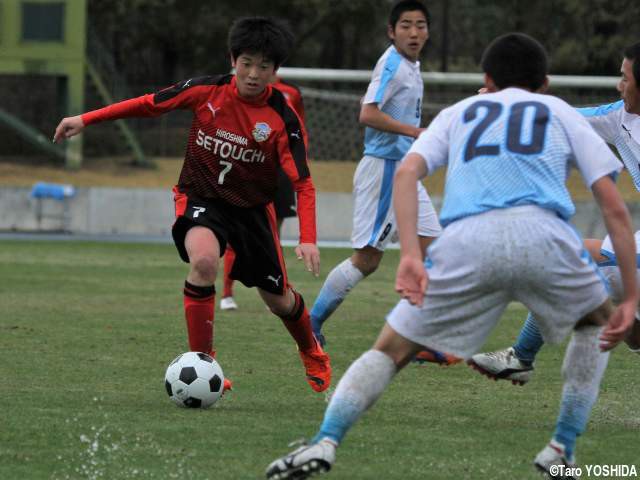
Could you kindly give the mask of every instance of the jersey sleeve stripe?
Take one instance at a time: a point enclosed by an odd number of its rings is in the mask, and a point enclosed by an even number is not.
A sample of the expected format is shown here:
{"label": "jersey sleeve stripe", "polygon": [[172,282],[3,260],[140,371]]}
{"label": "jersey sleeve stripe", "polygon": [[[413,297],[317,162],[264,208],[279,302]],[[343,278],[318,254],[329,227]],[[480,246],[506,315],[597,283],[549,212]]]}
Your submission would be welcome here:
{"label": "jersey sleeve stripe", "polygon": [[384,97],[384,93],[390,81],[395,75],[402,60],[400,55],[393,48],[389,54],[384,65],[379,86],[375,96],[375,103],[380,104]]}
{"label": "jersey sleeve stripe", "polygon": [[179,82],[172,86],[162,90],[156,93],[153,98],[154,104],[158,104],[172,99],[189,88],[206,85],[222,85],[230,83],[232,76],[230,73],[225,75],[218,75],[197,77]]}
{"label": "jersey sleeve stripe", "polygon": [[605,116],[611,113],[620,109],[625,105],[622,99],[620,101],[613,103],[605,105],[601,105],[596,107],[589,107],[577,108],[576,110],[584,116],[587,117]]}
{"label": "jersey sleeve stripe", "polygon": [[294,160],[299,178],[305,178],[310,176],[307,161],[307,154],[301,125],[297,115],[288,105],[284,96],[280,91],[274,88],[271,95],[268,100],[268,103],[283,120],[285,127],[289,144],[289,149]]}

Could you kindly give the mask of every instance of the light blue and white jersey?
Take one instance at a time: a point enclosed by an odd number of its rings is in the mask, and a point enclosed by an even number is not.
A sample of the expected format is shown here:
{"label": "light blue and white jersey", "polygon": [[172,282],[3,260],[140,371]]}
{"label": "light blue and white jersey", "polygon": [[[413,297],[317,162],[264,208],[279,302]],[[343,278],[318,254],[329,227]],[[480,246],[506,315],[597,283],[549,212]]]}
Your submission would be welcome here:
{"label": "light blue and white jersey", "polygon": [[576,211],[566,187],[570,167],[576,166],[588,187],[604,176],[619,172],[622,166],[601,137],[597,135],[586,120],[573,108],[557,97],[533,93],[517,88],[508,88],[498,92],[470,97],[442,111],[409,150],[424,158],[430,175],[440,167],[448,165],[443,203],[440,220],[443,226],[462,218],[491,210],[524,205],[535,205],[553,211],[567,221]]}
{"label": "light blue and white jersey", "polygon": [[[601,244],[600,253],[609,260],[606,261],[598,262],[598,266],[618,266],[617,260],[614,249],[611,239],[609,235],[607,235]],[[636,250],[637,254],[636,259],[637,268],[640,269],[640,231],[635,231]]]}
{"label": "light blue and white jersey", "polygon": [[[410,61],[399,53],[392,44],[382,55],[375,66],[367,91],[363,99],[364,104],[375,103],[381,111],[389,115],[399,122],[419,127],[421,118],[421,109],[424,86],[420,71],[420,63]],[[403,158],[415,139],[411,137],[382,131],[366,126],[364,144],[364,154],[384,159],[399,161]]]}
{"label": "light blue and white jersey", "polygon": [[577,109],[587,120],[597,133],[608,143],[616,147],[624,165],[633,179],[636,189],[640,192],[640,115],[628,113],[624,108],[624,102],[621,100],[615,103],[593,107]]}

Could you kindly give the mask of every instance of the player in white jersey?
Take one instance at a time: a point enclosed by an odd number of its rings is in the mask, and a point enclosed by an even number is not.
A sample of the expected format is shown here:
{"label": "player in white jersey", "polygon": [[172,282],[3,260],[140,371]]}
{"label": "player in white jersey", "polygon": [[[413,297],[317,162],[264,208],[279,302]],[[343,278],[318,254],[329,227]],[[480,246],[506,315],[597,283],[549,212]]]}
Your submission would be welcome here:
{"label": "player in white jersey", "polygon": [[[421,1],[403,0],[395,4],[391,11],[388,26],[388,34],[392,43],[377,62],[361,107],[360,122],[366,125],[364,155],[357,168],[354,178],[354,212],[352,238],[353,255],[335,267],[329,274],[311,310],[312,325],[316,336],[323,346],[325,342],[321,329],[324,322],[334,312],[357,283],[377,269],[387,245],[395,235],[396,227],[391,205],[393,178],[397,167],[413,141],[423,131],[420,127],[423,87],[418,57],[429,36],[428,28],[430,19],[427,8]],[[441,231],[436,212],[422,184],[418,184],[420,207],[418,234],[424,249]]]}
{"label": "player in white jersey", "polygon": [[[611,177],[621,169],[619,161],[579,114],[561,99],[532,92],[546,89],[547,57],[543,47],[531,37],[515,33],[497,38],[484,52],[482,65],[489,94],[468,98],[442,111],[411,148],[394,179],[394,207],[400,235],[401,253],[395,288],[404,297],[387,317],[387,322],[372,349],[355,361],[341,379],[326,411],[320,430],[312,442],[273,462],[267,469],[268,479],[303,478],[312,473],[330,470],[335,460],[335,450],[353,424],[376,401],[398,371],[424,346],[467,358],[480,348],[509,302],[518,299],[538,315],[540,329],[547,340],[556,343],[573,331],[565,356],[564,384],[580,390],[584,376],[602,375],[608,350],[618,345],[633,322],[638,295],[635,273],[635,245],[628,211]],[[570,167],[577,167],[600,206],[619,263],[624,293],[621,303],[614,310],[607,296],[606,288],[578,235],[567,222],[575,210],[565,185]],[[415,181],[448,164],[444,202],[440,218],[445,230],[431,246],[424,266],[416,231],[418,205]]]}
{"label": "player in white jersey", "polygon": [[[582,114],[597,133],[609,144],[615,146],[638,191],[640,190],[640,42],[625,49],[621,70],[621,79],[617,86],[623,100],[610,104],[594,107],[576,109]],[[544,339],[533,316],[530,312],[514,346],[504,350],[474,355],[470,362],[474,367],[491,378],[510,380],[514,383],[524,384],[531,379],[535,357],[544,344]],[[537,456],[536,463],[543,467],[546,459],[558,452],[570,463],[575,462],[574,453],[576,439],[584,430],[586,423],[585,415],[575,415],[577,403],[582,401],[575,393],[564,394],[555,433],[548,447]],[[620,272],[610,237],[606,236],[605,240],[587,239],[585,245],[609,285],[612,300],[616,303],[621,300],[623,293]],[[625,341],[632,352],[640,353],[640,310],[631,330]],[[640,232],[636,232],[637,268],[636,276],[640,279]]]}

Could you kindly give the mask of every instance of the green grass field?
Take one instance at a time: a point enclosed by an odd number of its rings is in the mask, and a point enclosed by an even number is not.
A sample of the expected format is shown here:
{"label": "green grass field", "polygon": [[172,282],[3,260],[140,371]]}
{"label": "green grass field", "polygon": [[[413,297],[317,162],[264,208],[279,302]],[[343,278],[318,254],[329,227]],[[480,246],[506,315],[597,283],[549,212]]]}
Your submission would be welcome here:
{"label": "green grass field", "polygon": [[[295,348],[278,319],[268,314],[255,292],[238,285],[236,295],[242,310],[216,314],[216,336],[220,362],[236,389],[207,411],[179,409],[172,404],[164,391],[163,376],[167,363],[187,348],[180,294],[186,270],[171,245],[1,241],[0,248],[0,479],[260,479],[268,462],[288,451],[287,442],[314,434],[326,406],[324,394],[315,394],[307,385]],[[347,436],[330,479],[539,479],[530,462],[553,432],[561,386],[560,370],[563,348],[549,347],[540,354],[535,379],[524,388],[490,381],[466,367],[408,366],[376,405]],[[635,464],[639,471],[638,438],[640,403],[639,358],[620,347],[612,356],[588,432],[578,443],[578,461],[583,464]],[[398,252],[390,251],[375,276],[360,284],[326,326],[336,382],[351,362],[371,345],[396,298],[392,286]],[[318,280],[305,273],[289,248],[285,251],[292,281],[311,304],[330,268],[349,254],[349,250],[323,249],[323,273]],[[516,304],[510,308],[486,348],[504,347],[515,338],[526,312]]]}

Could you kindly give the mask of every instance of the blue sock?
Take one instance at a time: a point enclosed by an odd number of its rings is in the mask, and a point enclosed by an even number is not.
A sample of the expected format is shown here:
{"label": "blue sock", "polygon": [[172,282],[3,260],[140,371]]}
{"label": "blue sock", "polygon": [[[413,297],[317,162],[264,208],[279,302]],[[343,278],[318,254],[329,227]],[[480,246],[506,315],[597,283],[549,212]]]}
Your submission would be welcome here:
{"label": "blue sock", "polygon": [[327,410],[319,431],[310,443],[316,443],[324,438],[329,438],[337,444],[340,444],[347,432],[351,427],[361,416],[362,412],[357,406],[345,401],[334,402]]}
{"label": "blue sock", "polygon": [[318,335],[321,332],[322,326],[331,314],[335,311],[345,298],[345,296],[333,290],[326,282],[321,289],[311,309],[310,314],[313,332]]}
{"label": "blue sock", "polygon": [[347,259],[332,270],[327,277],[318,295],[310,312],[312,328],[317,337],[320,333],[323,324],[338,307],[354,286],[365,276],[352,264],[350,259]]}
{"label": "blue sock", "polygon": [[[382,352],[375,350],[370,350],[366,352],[351,365],[340,381],[326,411],[319,431],[311,442],[315,443],[324,438],[328,438],[339,445],[347,432],[360,417],[381,395],[396,373],[396,367],[392,359]],[[375,371],[375,375],[370,374]]]}
{"label": "blue sock", "polygon": [[529,311],[525,324],[521,330],[517,340],[513,347],[517,358],[526,364],[532,364],[534,361],[537,354],[543,345],[544,341],[540,332],[538,329],[535,319]]}
{"label": "blue sock", "polygon": [[[568,460],[573,459],[577,437],[584,431],[584,428],[577,427],[570,423],[558,421],[554,435],[554,439],[565,447],[565,454]],[[587,417],[583,419],[576,419],[575,423],[583,423],[586,425],[588,418],[588,411],[587,413]]]}
{"label": "blue sock", "polygon": [[609,354],[600,352],[598,335],[601,331],[600,327],[588,326],[575,331],[567,348],[563,365],[564,383],[559,415],[556,424],[554,439],[565,447],[565,454],[568,459],[573,459],[577,437],[584,432],[593,406],[597,400],[600,383],[607,365]]}

